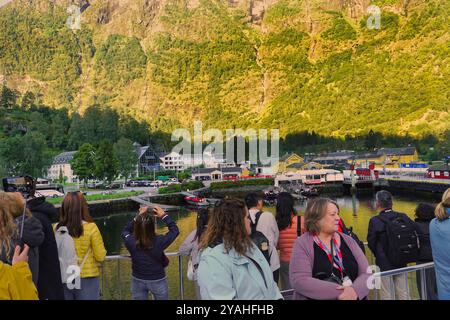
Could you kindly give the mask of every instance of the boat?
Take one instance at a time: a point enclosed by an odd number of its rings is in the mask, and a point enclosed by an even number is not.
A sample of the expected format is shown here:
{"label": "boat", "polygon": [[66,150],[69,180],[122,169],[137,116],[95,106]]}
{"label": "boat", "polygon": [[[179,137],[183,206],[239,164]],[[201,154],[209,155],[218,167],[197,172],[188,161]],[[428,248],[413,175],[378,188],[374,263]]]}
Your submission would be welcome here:
{"label": "boat", "polygon": [[207,199],[203,197],[191,196],[185,196],[184,199],[189,205],[198,206],[209,206],[210,203],[209,203]]}
{"label": "boat", "polygon": [[278,194],[284,191],[284,189],[279,187],[271,187],[263,190],[264,195],[263,199],[265,203],[272,205],[276,203],[276,201]]}
{"label": "boat", "polygon": [[305,197],[311,197],[318,196],[318,194],[319,194],[317,189],[313,187],[303,187],[300,192],[301,195]]}

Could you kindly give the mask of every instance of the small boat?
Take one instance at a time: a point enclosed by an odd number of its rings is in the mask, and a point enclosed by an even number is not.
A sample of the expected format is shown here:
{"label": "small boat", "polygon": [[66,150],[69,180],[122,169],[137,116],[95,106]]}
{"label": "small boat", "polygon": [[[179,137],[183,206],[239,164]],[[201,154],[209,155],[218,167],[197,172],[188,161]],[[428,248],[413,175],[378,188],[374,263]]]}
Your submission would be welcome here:
{"label": "small boat", "polygon": [[303,188],[300,192],[301,195],[307,197],[311,197],[318,196],[318,190],[315,188],[305,187],[307,188]]}
{"label": "small boat", "polygon": [[207,199],[202,197],[192,196],[185,196],[184,199],[189,205],[198,206],[209,206],[209,203]]}

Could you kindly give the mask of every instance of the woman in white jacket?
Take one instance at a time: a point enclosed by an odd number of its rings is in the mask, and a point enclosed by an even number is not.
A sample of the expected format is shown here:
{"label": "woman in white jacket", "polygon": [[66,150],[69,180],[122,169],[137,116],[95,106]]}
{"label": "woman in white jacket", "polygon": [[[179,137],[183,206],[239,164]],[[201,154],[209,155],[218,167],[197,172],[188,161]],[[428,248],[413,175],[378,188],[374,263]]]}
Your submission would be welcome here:
{"label": "woman in white jacket", "polygon": [[201,299],[199,287],[197,283],[197,271],[199,260],[198,256],[200,239],[203,233],[207,227],[209,213],[207,209],[199,209],[197,216],[197,228],[190,233],[179,248],[180,255],[186,256],[190,256],[190,261],[188,267],[188,276],[190,275],[190,280],[194,281],[196,296],[197,300]]}

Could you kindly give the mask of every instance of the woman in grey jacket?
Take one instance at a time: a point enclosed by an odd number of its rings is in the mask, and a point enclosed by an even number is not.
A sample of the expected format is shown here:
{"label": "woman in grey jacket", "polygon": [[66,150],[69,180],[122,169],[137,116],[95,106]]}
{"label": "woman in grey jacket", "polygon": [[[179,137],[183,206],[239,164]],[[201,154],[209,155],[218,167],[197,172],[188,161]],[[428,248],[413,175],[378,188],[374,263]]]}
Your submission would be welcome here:
{"label": "woman in grey jacket", "polygon": [[202,235],[206,229],[208,221],[208,209],[199,209],[197,216],[197,228],[190,233],[179,248],[180,255],[186,256],[190,256],[190,262],[192,266],[193,278],[196,294],[197,299],[201,300],[200,289],[197,282],[197,272],[199,261],[198,255],[199,251],[199,246]]}
{"label": "woman in grey jacket", "polygon": [[294,299],[337,300],[358,300],[365,299],[369,292],[368,280],[370,276],[367,259],[358,244],[349,236],[338,232],[339,222],[339,208],[334,201],[324,198],[319,198],[308,202],[305,214],[305,226],[306,232],[295,243],[290,263],[290,279],[294,292]]}

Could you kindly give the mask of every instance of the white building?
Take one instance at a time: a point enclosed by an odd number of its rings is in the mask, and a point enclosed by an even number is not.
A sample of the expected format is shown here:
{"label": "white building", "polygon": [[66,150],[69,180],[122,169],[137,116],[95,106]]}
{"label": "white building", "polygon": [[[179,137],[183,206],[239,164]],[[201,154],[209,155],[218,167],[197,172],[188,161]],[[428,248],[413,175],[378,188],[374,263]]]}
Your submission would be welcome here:
{"label": "white building", "polygon": [[66,182],[70,183],[79,182],[77,178],[74,174],[70,164],[70,162],[73,158],[76,151],[66,152],[60,154],[55,157],[51,166],[47,172],[47,178],[52,181],[59,180],[61,176],[67,178]]}
{"label": "white building", "polygon": [[293,173],[277,174],[274,182],[275,186],[285,183],[293,183],[314,184],[337,183],[341,183],[344,181],[344,177],[343,173],[337,170],[329,169],[315,169],[313,170],[298,170],[297,172]]}
{"label": "white building", "polygon": [[186,163],[186,157],[184,157],[178,153],[174,152],[170,152],[170,153],[164,155],[160,157],[161,164],[161,168],[165,170],[168,170],[181,171],[188,167],[190,163]]}
{"label": "white building", "polygon": [[239,167],[225,167],[223,168],[206,168],[194,169],[191,176],[193,180],[202,181],[214,181],[231,180],[235,180],[240,178],[242,174],[242,169]]}
{"label": "white building", "polygon": [[226,158],[221,154],[213,154],[206,152],[202,154],[189,154],[183,155],[172,151],[172,152],[163,154],[160,157],[160,164],[162,169],[167,170],[181,171],[189,168],[196,167],[202,165],[206,168],[223,168],[234,167],[236,166],[234,162],[227,162]]}

